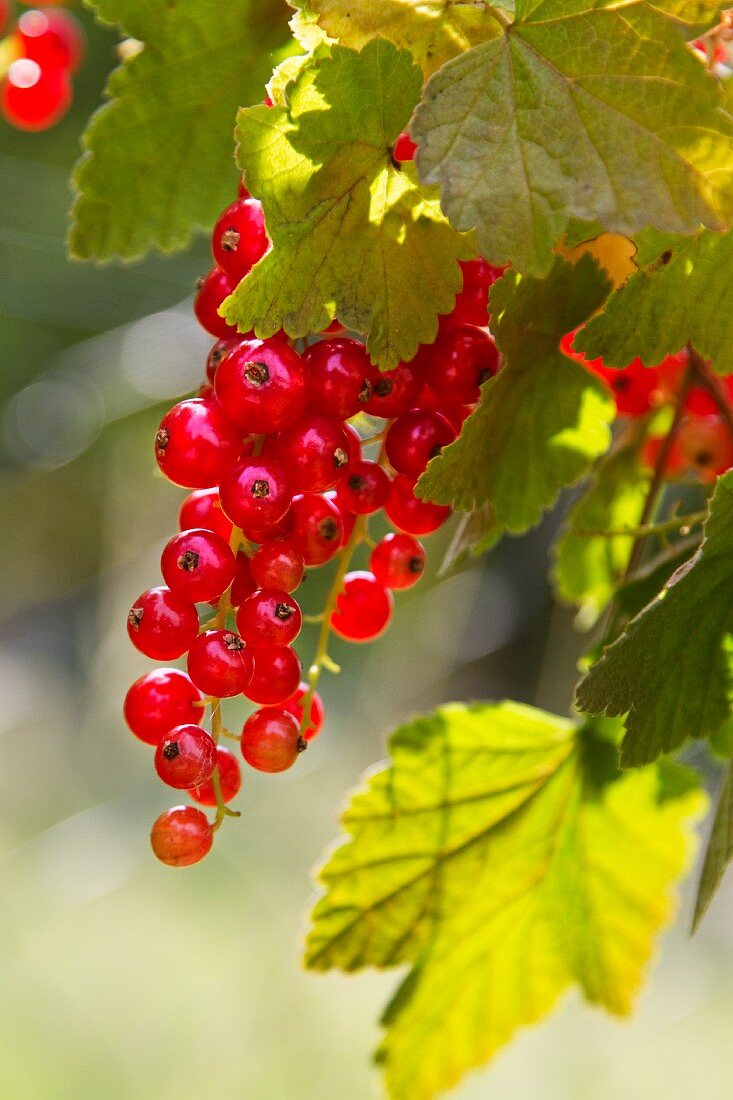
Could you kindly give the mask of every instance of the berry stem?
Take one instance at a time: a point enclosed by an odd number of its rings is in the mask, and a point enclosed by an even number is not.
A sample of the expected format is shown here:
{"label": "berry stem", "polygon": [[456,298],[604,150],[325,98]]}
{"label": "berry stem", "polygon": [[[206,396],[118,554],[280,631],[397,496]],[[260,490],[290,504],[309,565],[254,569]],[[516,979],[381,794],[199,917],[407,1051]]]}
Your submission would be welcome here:
{"label": "berry stem", "polygon": [[367,516],[359,516],[356,521],[348,541],[338,555],[338,567],[325,603],[316,651],[308,673],[308,689],[303,701],[303,713],[300,730],[302,736],[310,723],[313,695],[317,688],[324,667],[333,672],[341,671],[328,655],[328,648],[331,632],[331,616],[333,612],[354,552],[366,534]]}
{"label": "berry stem", "polygon": [[587,529],[576,531],[580,537],[602,537],[606,538],[631,537],[638,539],[679,531],[684,534],[688,534],[690,529],[704,521],[708,513],[704,510],[686,515],[676,515],[664,521],[636,526],[628,526],[611,529]]}

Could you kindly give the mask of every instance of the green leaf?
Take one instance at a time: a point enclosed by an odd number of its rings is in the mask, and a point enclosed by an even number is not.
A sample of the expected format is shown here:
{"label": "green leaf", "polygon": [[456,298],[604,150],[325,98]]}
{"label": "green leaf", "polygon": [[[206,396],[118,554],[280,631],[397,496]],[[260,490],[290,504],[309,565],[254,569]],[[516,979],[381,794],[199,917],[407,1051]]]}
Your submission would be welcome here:
{"label": "green leaf", "polygon": [[387,1030],[376,1057],[383,1063],[390,1097],[424,1100],[454,1083],[463,1072],[486,1061],[520,1029],[544,1016],[568,987],[578,985],[587,999],[621,1015],[629,1012],[653,948],[653,937],[672,915],[671,885],[687,864],[692,844],[686,821],[702,811],[704,798],[681,768],[654,766],[623,776],[616,771],[612,730],[580,726],[526,706],[507,703],[446,706],[399,729],[390,741],[390,764],[377,771],[353,798],[343,818],[348,837],[332,853],[320,875],[325,891],[315,907],[306,949],[306,965],[318,969],[413,964],[382,1020]]}
{"label": "green leaf", "polygon": [[[693,233],[701,223],[715,229],[725,228],[733,217],[733,120],[724,112],[717,85],[683,42],[675,23],[638,0],[602,8],[590,0],[528,0],[517,7],[517,20],[500,38],[477,46],[445,65],[429,82],[411,129],[420,147],[416,158],[422,180],[441,185],[443,207],[458,230],[476,228],[479,252],[493,263],[509,262],[537,276],[546,272],[552,263],[551,250],[573,216],[629,236],[649,223],[675,233]],[[676,14],[690,6],[674,4]]]}
{"label": "green leaf", "polygon": [[659,597],[630,622],[624,634],[605,652],[578,687],[577,703],[581,711],[614,716],[628,713],[620,757],[624,766],[640,765],[680,746],[687,737],[701,738],[711,734],[730,717],[729,697],[733,684],[725,644],[727,635],[733,628],[733,471],[718,479],[705,526],[703,543],[697,553],[671,577]]}
{"label": "green leaf", "polygon": [[552,576],[558,597],[565,602],[579,604],[578,623],[586,630],[591,627],[613,595],[627,568],[634,541],[633,535],[612,536],[608,533],[634,527],[640,522],[650,482],[650,475],[639,459],[639,439],[629,439],[601,459],[586,490],[569,513],[562,532],[554,548]]}
{"label": "green leaf", "polygon": [[262,201],[273,247],[222,307],[228,320],[267,337],[282,327],[293,338],[324,329],[335,316],[347,327],[368,335],[367,348],[373,360],[387,369],[414,356],[420,343],[431,343],[437,333],[437,314],[450,311],[462,280],[457,261],[473,252],[441,214],[435,190],[420,187],[412,164],[394,165],[390,148],[405,125],[421,91],[422,76],[408,53],[381,39],[370,42],[361,53],[341,47],[320,47],[287,88],[287,104],[273,108],[257,107],[241,111],[238,124],[239,160],[251,192]]}
{"label": "green leaf", "polygon": [[400,48],[408,49],[425,74],[429,75],[450,59],[479,43],[498,36],[505,20],[497,18],[491,4],[457,4],[452,0],[354,0],[346,6],[342,0],[304,0],[299,6],[308,14],[315,15],[318,25],[330,36],[345,46],[360,49],[377,36],[384,37]]}
{"label": "green leaf", "polygon": [[431,462],[417,486],[420,496],[467,511],[490,502],[498,526],[518,533],[537,523],[545,509],[552,505],[560,489],[580,479],[595,458],[606,450],[611,439],[608,426],[616,410],[608,388],[584,367],[561,353],[560,338],[583,321],[601,304],[610,287],[605,275],[590,257],[584,257],[573,267],[559,258],[546,282],[509,271],[491,290],[492,331],[506,361],[498,376],[484,384],[480,405],[465,423],[460,437]]}
{"label": "green leaf", "polygon": [[715,816],[707,843],[704,861],[698,888],[692,927],[694,932],[707,910],[717,890],[727,866],[733,857],[733,765],[729,764],[725,770],[720,792]]}
{"label": "green leaf", "polygon": [[724,375],[733,373],[733,310],[729,307],[733,296],[733,233],[719,234],[704,231],[697,236],[668,243],[663,255],[635,274],[609,299],[604,312],[591,320],[574,342],[574,346],[593,356],[602,356],[606,365],[623,367],[638,355],[647,365],[658,364],[666,355],[678,352],[689,340],[706,359],[711,359],[715,370]]}
{"label": "green leaf", "polygon": [[230,0],[225,4],[213,4],[208,0],[190,0],[184,5],[163,0],[96,0],[94,5],[102,21],[120,24],[122,32],[141,40],[145,47],[113,72],[106,91],[111,100],[94,115],[82,140],[85,148],[74,175],[76,194],[70,238],[71,253],[82,259],[137,258],[152,248],[169,251],[186,246],[196,226],[208,226],[235,194],[237,178],[232,158],[232,133],[238,106],[262,99],[264,85],[288,41],[287,12],[280,0]]}

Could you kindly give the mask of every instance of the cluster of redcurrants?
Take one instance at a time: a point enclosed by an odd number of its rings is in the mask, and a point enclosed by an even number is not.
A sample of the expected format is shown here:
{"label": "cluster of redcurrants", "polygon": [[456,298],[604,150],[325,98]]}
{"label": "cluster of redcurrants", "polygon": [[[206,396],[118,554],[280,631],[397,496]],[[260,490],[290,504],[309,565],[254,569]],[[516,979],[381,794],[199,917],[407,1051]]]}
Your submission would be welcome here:
{"label": "cluster of redcurrants", "polygon": [[55,125],[69,109],[72,101],[71,77],[78,69],[83,58],[85,44],[83,31],[77,19],[64,8],[44,5],[42,0],[35,0],[39,7],[23,11],[15,20],[10,0],[0,0],[0,32],[12,23],[6,36],[0,43],[0,111],[7,122],[20,130],[41,131]]}
{"label": "cluster of redcurrants", "polygon": [[[221,699],[242,696],[257,705],[237,738],[245,762],[264,772],[280,772],[290,767],[323,723],[323,706],[315,689],[321,668],[328,663],[327,642],[331,631],[350,642],[367,642],[385,631],[393,614],[393,591],[412,587],[422,574],[426,553],[418,538],[440,528],[450,509],[419,500],[413,486],[433,456],[453,440],[478,397],[480,384],[498,369],[498,353],[486,327],[488,289],[500,272],[480,260],[463,264],[464,285],[451,316],[442,318],[436,341],[390,372],[375,369],[360,341],[346,336],[337,324],[310,340],[293,343],[281,333],[264,340],[237,333],[220,317],[218,306],[269,247],[261,206],[241,188],[239,198],[224,211],[213,230],[214,269],[200,282],[194,310],[202,326],[217,339],[207,358],[206,381],[196,397],[177,403],[162,420],[154,442],[159,469],[174,484],[192,490],[180,509],[180,530],[162,550],[161,569],[164,585],[144,592],[129,612],[128,629],[133,644],[146,656],[168,662],[187,654],[187,672],[163,668],[142,677],[129,690],[125,706],[126,721],[139,738],[155,746],[155,767],[162,781],[217,809],[213,823],[198,807],[178,806],[157,818],[151,836],[154,854],[170,866],[195,863],[210,850],[214,834],[242,781],[236,757],[217,742],[220,736],[236,737],[221,722]],[[308,569],[337,559],[338,569],[322,615],[318,648],[306,682],[301,681],[301,663],[293,646],[304,618],[294,594]],[[375,543],[367,532],[368,518],[383,510],[393,530]],[[349,571],[353,551],[364,542],[370,547],[369,568]],[[211,735],[201,728],[206,705],[211,707]]]}
{"label": "cluster of redcurrants", "polygon": [[[672,480],[692,474],[704,482],[710,482],[733,465],[733,436],[715,400],[707,390],[697,384],[686,389],[683,401],[683,415],[666,459],[664,474],[667,479]],[[637,358],[623,369],[607,368],[602,359],[586,360],[584,356],[572,350],[572,343],[575,333],[570,333],[562,342],[563,351],[584,365],[607,383],[613,392],[619,417],[635,418],[644,416],[676,400],[686,376],[689,358],[687,348],[669,356],[656,366],[647,367]],[[655,467],[664,436],[652,435],[645,443],[643,458],[650,467]],[[720,380],[721,387],[729,398],[733,398],[733,376]]]}

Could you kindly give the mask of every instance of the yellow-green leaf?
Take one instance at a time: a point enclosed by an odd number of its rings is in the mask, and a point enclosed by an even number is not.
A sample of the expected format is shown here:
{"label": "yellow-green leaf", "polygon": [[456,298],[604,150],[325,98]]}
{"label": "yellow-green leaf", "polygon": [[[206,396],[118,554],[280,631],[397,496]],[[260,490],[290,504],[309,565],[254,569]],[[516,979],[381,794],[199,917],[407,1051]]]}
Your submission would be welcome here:
{"label": "yellow-green leaf", "polygon": [[409,51],[428,76],[452,58],[479,43],[498,36],[502,31],[503,20],[497,19],[494,8],[488,3],[457,3],[453,0],[352,0],[348,3],[338,0],[305,0],[294,4],[316,18],[319,26],[331,37],[338,40],[342,45],[360,49],[375,37],[380,36]]}
{"label": "yellow-green leaf", "polygon": [[75,256],[85,259],[136,258],[154,247],[166,252],[186,246],[197,227],[209,225],[236,194],[232,133],[237,109],[244,103],[260,101],[274,62],[283,56],[289,39],[286,8],[279,0],[233,0],[213,5],[210,0],[189,0],[183,5],[161,0],[94,0],[100,19],[119,24],[123,32],[143,42],[143,48],[112,73],[106,92],[109,100],[92,118],[83,139],[85,150],[73,176],[76,193],[69,247]]}
{"label": "yellow-green leaf", "polygon": [[265,337],[282,328],[293,338],[324,329],[335,316],[348,327],[366,335],[371,359],[387,369],[414,356],[420,343],[431,343],[437,333],[437,314],[450,311],[462,280],[457,260],[473,254],[465,238],[457,235],[440,211],[436,190],[420,187],[412,164],[395,165],[390,151],[420,94],[422,76],[409,53],[380,38],[369,43],[360,53],[341,47],[320,46],[286,89],[287,103],[273,108],[257,107],[241,111],[238,125],[239,163],[246,173],[248,189],[262,201],[273,247],[222,307],[228,320]]}
{"label": "yellow-green leaf", "polygon": [[347,835],[320,873],[325,892],[315,906],[306,952],[306,965],[319,969],[413,964],[384,1017],[386,1032],[377,1056],[383,1067],[390,1097],[425,1100],[453,1084],[464,1072],[486,1061],[521,1028],[544,1016],[568,987],[577,984],[588,1000],[621,1015],[629,1012],[659,931],[674,910],[670,887],[685,868],[692,850],[688,822],[703,810],[704,798],[688,775],[669,763],[620,776],[615,767],[614,729],[580,726],[526,706],[506,703],[447,706],[398,730],[390,742],[390,764],[374,773],[343,815]]}
{"label": "yellow-green leaf", "polygon": [[[419,145],[417,163],[422,180],[441,185],[443,207],[458,230],[476,228],[479,251],[493,263],[511,262],[520,269],[539,276],[550,268],[553,246],[574,217],[629,236],[648,224],[676,233],[693,233],[701,223],[716,230],[727,227],[733,218],[733,121],[723,108],[717,84],[685,45],[677,24],[640,0],[606,6],[587,0],[529,0],[517,5],[517,19],[500,38],[478,45],[448,63],[430,79],[411,129]],[[688,7],[675,3],[675,17]]]}

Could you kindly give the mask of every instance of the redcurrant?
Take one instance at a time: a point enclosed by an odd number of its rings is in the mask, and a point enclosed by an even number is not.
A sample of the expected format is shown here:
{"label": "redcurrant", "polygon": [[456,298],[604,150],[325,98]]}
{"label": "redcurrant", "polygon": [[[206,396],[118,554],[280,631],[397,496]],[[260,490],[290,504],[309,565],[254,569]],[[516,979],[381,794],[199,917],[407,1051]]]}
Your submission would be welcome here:
{"label": "redcurrant", "polygon": [[170,730],[157,746],[154,760],[156,771],[163,782],[177,789],[185,789],[202,784],[210,779],[216,765],[216,746],[211,736],[197,725],[186,724],[177,726]]}
{"label": "redcurrant", "polygon": [[183,724],[201,724],[205,711],[201,703],[202,695],[185,673],[175,668],[158,668],[136,680],[129,688],[124,701],[124,717],[131,731],[142,741],[148,744],[157,745],[172,727]]}
{"label": "redcurrant", "polygon": [[425,551],[422,545],[410,535],[390,533],[379,542],[372,552],[370,559],[370,567],[377,580],[385,587],[391,589],[402,589],[411,587],[419,580],[424,569],[425,559]]}
{"label": "redcurrant", "polygon": [[254,672],[244,692],[249,699],[259,704],[276,705],[291,697],[296,690],[300,681],[301,671],[300,661],[295,650],[287,646],[273,645],[254,645],[250,650],[254,658]]}
{"label": "redcurrant", "polygon": [[241,741],[241,750],[244,758],[249,765],[264,772],[275,773],[286,770],[294,764],[305,743],[300,737],[298,723],[293,715],[286,710],[273,707],[265,707],[255,711],[244,723]]}
{"label": "redcurrant", "polygon": [[151,833],[151,846],[156,857],[162,862],[171,866],[189,866],[201,860],[211,849],[213,842],[213,830],[205,814],[199,809],[188,806],[177,806],[161,814],[154,823]]}
{"label": "redcurrant", "polygon": [[252,654],[238,635],[224,629],[214,629],[198,635],[190,646],[187,664],[189,674],[192,680],[205,694],[216,698],[231,697],[243,693],[251,679],[253,666]]}
{"label": "redcurrant", "polygon": [[186,488],[209,488],[217,484],[237,460],[241,451],[240,435],[222,411],[218,403],[194,397],[176,404],[163,419],[155,438],[155,455],[161,471],[173,483]]}
{"label": "redcurrant", "polygon": [[244,600],[238,610],[236,620],[238,632],[245,642],[254,646],[265,644],[285,646],[295,641],[302,627],[302,614],[298,603],[285,591],[273,589],[258,589]]}
{"label": "redcurrant", "polygon": [[134,646],[145,655],[156,660],[170,660],[180,657],[188,650],[198,631],[199,621],[196,609],[192,603],[173,594],[167,587],[161,586],[147,590],[139,597],[128,614],[128,634]]}
{"label": "redcurrant", "polygon": [[269,434],[281,431],[295,423],[304,412],[306,405],[306,375],[299,356],[281,337],[268,340],[244,340],[235,345],[218,365],[215,384],[216,394],[227,416],[246,433]]}
{"label": "redcurrant", "polygon": [[354,642],[364,642],[373,640],[385,631],[392,617],[394,602],[390,591],[384,588],[371,572],[363,571],[356,571],[346,574],[341,592],[336,599],[336,608],[331,616],[331,626],[336,633],[345,639]]}
{"label": "redcurrant", "polygon": [[175,536],[166,544],[161,557],[161,569],[163,578],[170,589],[177,595],[192,602],[208,602],[218,599],[233,581],[235,572],[235,558],[227,542],[213,532],[202,529],[194,529]]}
{"label": "redcurrant", "polygon": [[[241,786],[241,773],[238,761],[230,750],[222,746],[217,746],[216,755],[216,763],[222,800],[225,804],[232,801],[236,796]],[[189,796],[201,804],[212,807],[218,805],[213,778],[188,790]]]}

